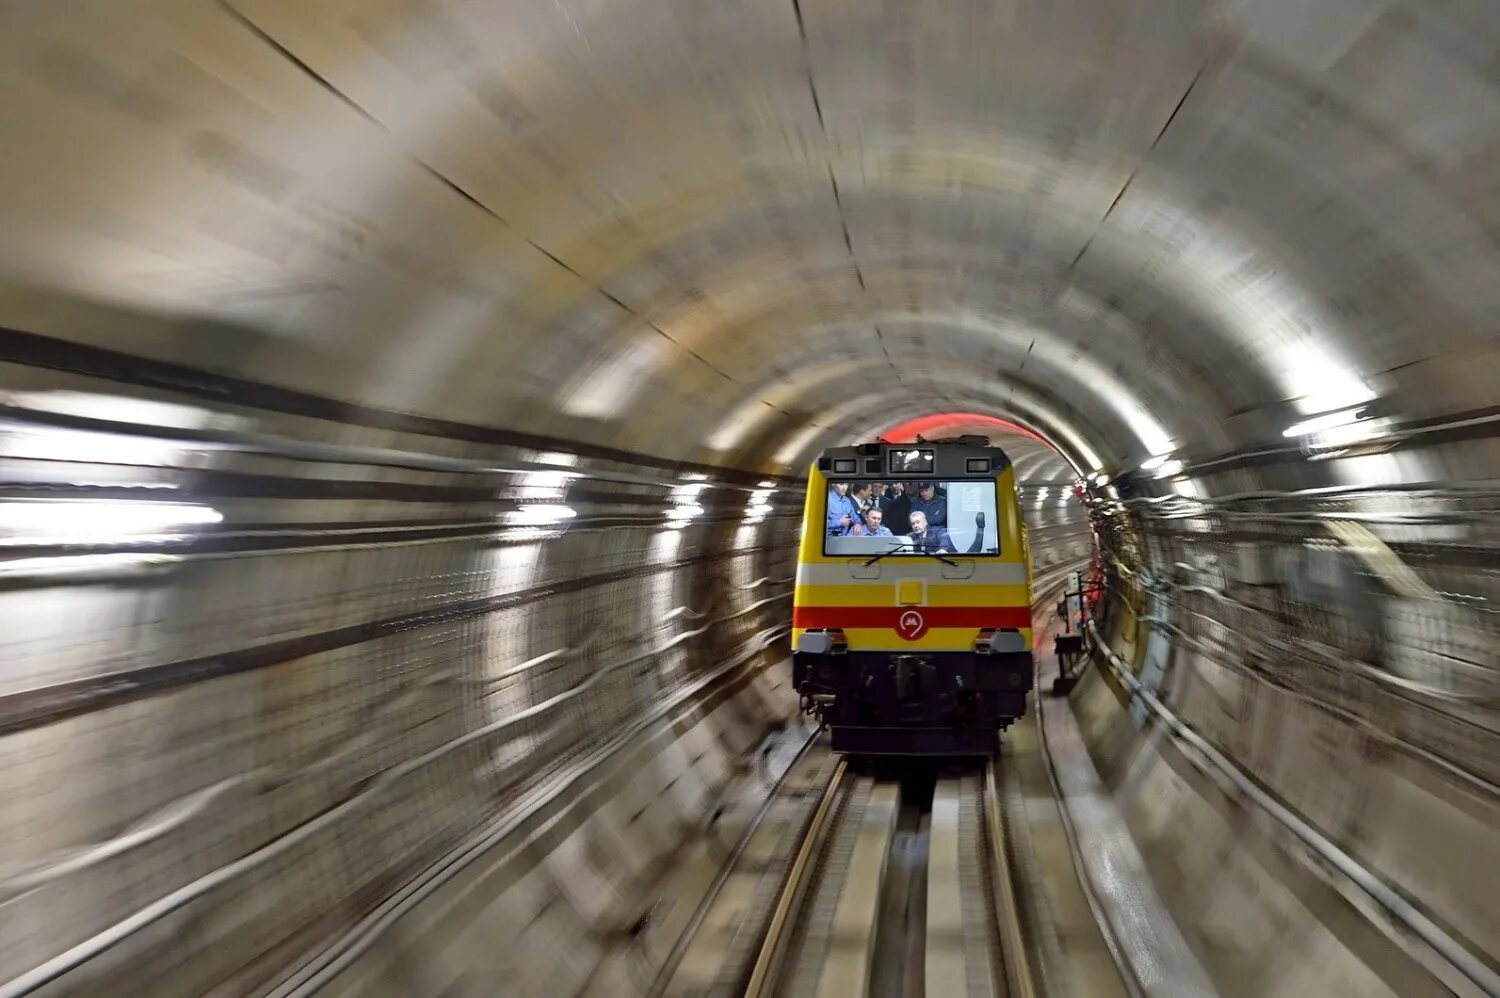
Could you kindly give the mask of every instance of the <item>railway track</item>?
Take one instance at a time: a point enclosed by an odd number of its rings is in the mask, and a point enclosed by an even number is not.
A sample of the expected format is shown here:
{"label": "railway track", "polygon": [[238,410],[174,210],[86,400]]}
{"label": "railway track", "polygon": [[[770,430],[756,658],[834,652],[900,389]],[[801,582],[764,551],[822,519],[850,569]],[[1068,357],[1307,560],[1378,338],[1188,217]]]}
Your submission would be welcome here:
{"label": "railway track", "polygon": [[810,996],[1026,998],[1034,995],[1028,937],[1013,888],[1003,800],[997,792],[996,760],[966,764],[903,761],[875,766],[834,757],[821,742],[805,752],[766,804],[766,819],[749,828],[648,992],[652,996]]}
{"label": "railway track", "polygon": [[815,816],[786,875],[743,992],[753,998],[812,995],[918,998],[923,995],[992,998],[1035,995],[1020,911],[1013,892],[993,762],[963,766],[905,763],[898,769],[856,769],[844,764],[825,787]]}
{"label": "railway track", "polygon": [[[1031,904],[1023,904],[1015,885],[1026,882],[1008,835],[1026,827],[1018,793],[1001,793],[1003,757],[965,763],[924,760],[849,760],[832,755],[824,738],[816,737],[790,769],[749,828],[647,992],[650,998],[693,996],[916,998],[1028,998],[1045,993],[1040,928],[1027,925]],[[1064,573],[1053,573],[1037,586],[1036,610],[1049,605]]]}

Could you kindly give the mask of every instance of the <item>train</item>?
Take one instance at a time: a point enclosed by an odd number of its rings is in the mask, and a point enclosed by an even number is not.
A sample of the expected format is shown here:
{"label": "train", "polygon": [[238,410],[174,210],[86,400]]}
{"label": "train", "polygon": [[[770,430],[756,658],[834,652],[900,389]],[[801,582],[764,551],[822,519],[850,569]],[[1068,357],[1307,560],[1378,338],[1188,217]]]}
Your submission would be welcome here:
{"label": "train", "polygon": [[997,750],[999,731],[1024,715],[1033,684],[1031,568],[1027,531],[1021,515],[1013,466],[1004,451],[980,435],[911,443],[875,442],[832,448],[819,455],[809,468],[792,610],[793,679],[803,707],[828,727],[834,751],[862,755],[988,755]]}

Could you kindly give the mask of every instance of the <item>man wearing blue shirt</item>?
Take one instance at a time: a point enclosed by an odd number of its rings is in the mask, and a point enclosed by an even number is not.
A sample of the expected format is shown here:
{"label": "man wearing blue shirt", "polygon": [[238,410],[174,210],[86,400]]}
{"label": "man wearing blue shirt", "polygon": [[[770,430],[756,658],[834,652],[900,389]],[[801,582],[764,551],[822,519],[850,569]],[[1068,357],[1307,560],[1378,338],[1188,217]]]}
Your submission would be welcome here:
{"label": "man wearing blue shirt", "polygon": [[847,536],[852,528],[859,520],[859,511],[854,501],[848,494],[849,482],[833,482],[828,497],[826,525],[828,536]]}
{"label": "man wearing blue shirt", "polygon": [[946,497],[936,493],[935,483],[930,481],[919,482],[917,497],[911,500],[910,507],[913,514],[919,512],[923,513],[929,526],[946,528],[948,508]]}
{"label": "man wearing blue shirt", "polygon": [[877,536],[888,537],[893,536],[892,531],[882,524],[883,512],[877,505],[865,510],[863,521],[854,525],[851,531],[851,536]]}

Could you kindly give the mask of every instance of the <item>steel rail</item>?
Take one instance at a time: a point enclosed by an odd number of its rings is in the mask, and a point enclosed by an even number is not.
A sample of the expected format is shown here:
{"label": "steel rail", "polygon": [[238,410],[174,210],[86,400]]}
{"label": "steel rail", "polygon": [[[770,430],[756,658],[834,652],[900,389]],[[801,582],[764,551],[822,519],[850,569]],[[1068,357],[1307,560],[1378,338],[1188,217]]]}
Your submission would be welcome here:
{"label": "steel rail", "polygon": [[744,993],[745,998],[770,998],[777,983],[777,972],[785,952],[784,944],[787,929],[793,924],[795,911],[800,904],[807,888],[816,848],[826,837],[830,827],[834,803],[845,780],[847,760],[840,758],[818,804],[787,875],[770,920]]}
{"label": "steel rail", "polygon": [[725,885],[733,874],[754,836],[781,795],[787,781],[821,735],[823,729],[819,726],[801,745],[753,816],[723,863],[657,972],[646,998],[660,998],[664,994],[697,934]]}
{"label": "steel rail", "polygon": [[[997,874],[997,898],[1004,898],[1005,913],[996,912],[1003,922],[1003,943],[1007,951],[1019,954],[1016,961],[1005,961],[1011,993],[1019,998],[1034,998],[1038,994],[1020,930],[1021,915],[1008,876],[1010,865],[1005,849],[1004,830],[998,808],[998,792],[993,778],[993,760],[986,769],[986,823],[994,836],[988,840],[994,856],[992,868]],[[770,797],[719,873],[669,956],[665,969],[658,976],[649,994],[661,995],[672,969],[680,960],[715,896],[732,871],[734,864],[770,802]],[[775,935],[784,930],[797,885],[791,879],[778,897],[778,905],[756,963],[759,974],[752,970],[751,985],[768,993],[775,983],[769,947],[780,944]],[[1033,587],[1035,591],[1049,594],[1034,601],[1033,609],[1041,607],[1070,571],[1076,571],[1076,566],[1065,566],[1045,574],[1045,581]],[[813,851],[815,839],[823,832],[816,814],[799,846],[799,858]],[[825,788],[819,811],[828,803],[837,784],[831,782]],[[795,876],[805,875],[804,865],[793,864]]]}
{"label": "steel rail", "polygon": [[996,913],[1004,957],[1003,970],[1007,980],[1009,998],[1036,998],[1038,993],[1031,967],[1031,956],[1022,931],[1022,915],[1011,875],[1012,870],[1006,836],[1006,829],[999,805],[1000,795],[995,773],[997,761],[992,757],[985,762],[984,787],[986,838],[991,858],[992,879],[995,885]]}

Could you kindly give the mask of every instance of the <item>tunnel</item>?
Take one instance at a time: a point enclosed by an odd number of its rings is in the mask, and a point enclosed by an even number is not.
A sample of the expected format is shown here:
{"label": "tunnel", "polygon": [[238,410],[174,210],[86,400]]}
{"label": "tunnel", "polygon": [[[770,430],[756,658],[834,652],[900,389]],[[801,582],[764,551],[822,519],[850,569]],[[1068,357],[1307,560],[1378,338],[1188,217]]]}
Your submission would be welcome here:
{"label": "tunnel", "polygon": [[[976,994],[981,995],[1500,995],[1500,520],[1500,7],[1484,0],[11,0],[0,15],[0,996]],[[1037,688],[983,776],[834,785],[836,765],[790,684],[790,616],[810,467],[830,447],[983,435],[1011,457],[1030,540]],[[931,859],[901,887],[875,886],[921,840]],[[1077,625],[1082,657],[1060,663],[1051,642]],[[922,893],[925,930],[895,919]],[[859,903],[898,914],[844,923]],[[799,927],[766,949],[783,914]]]}

